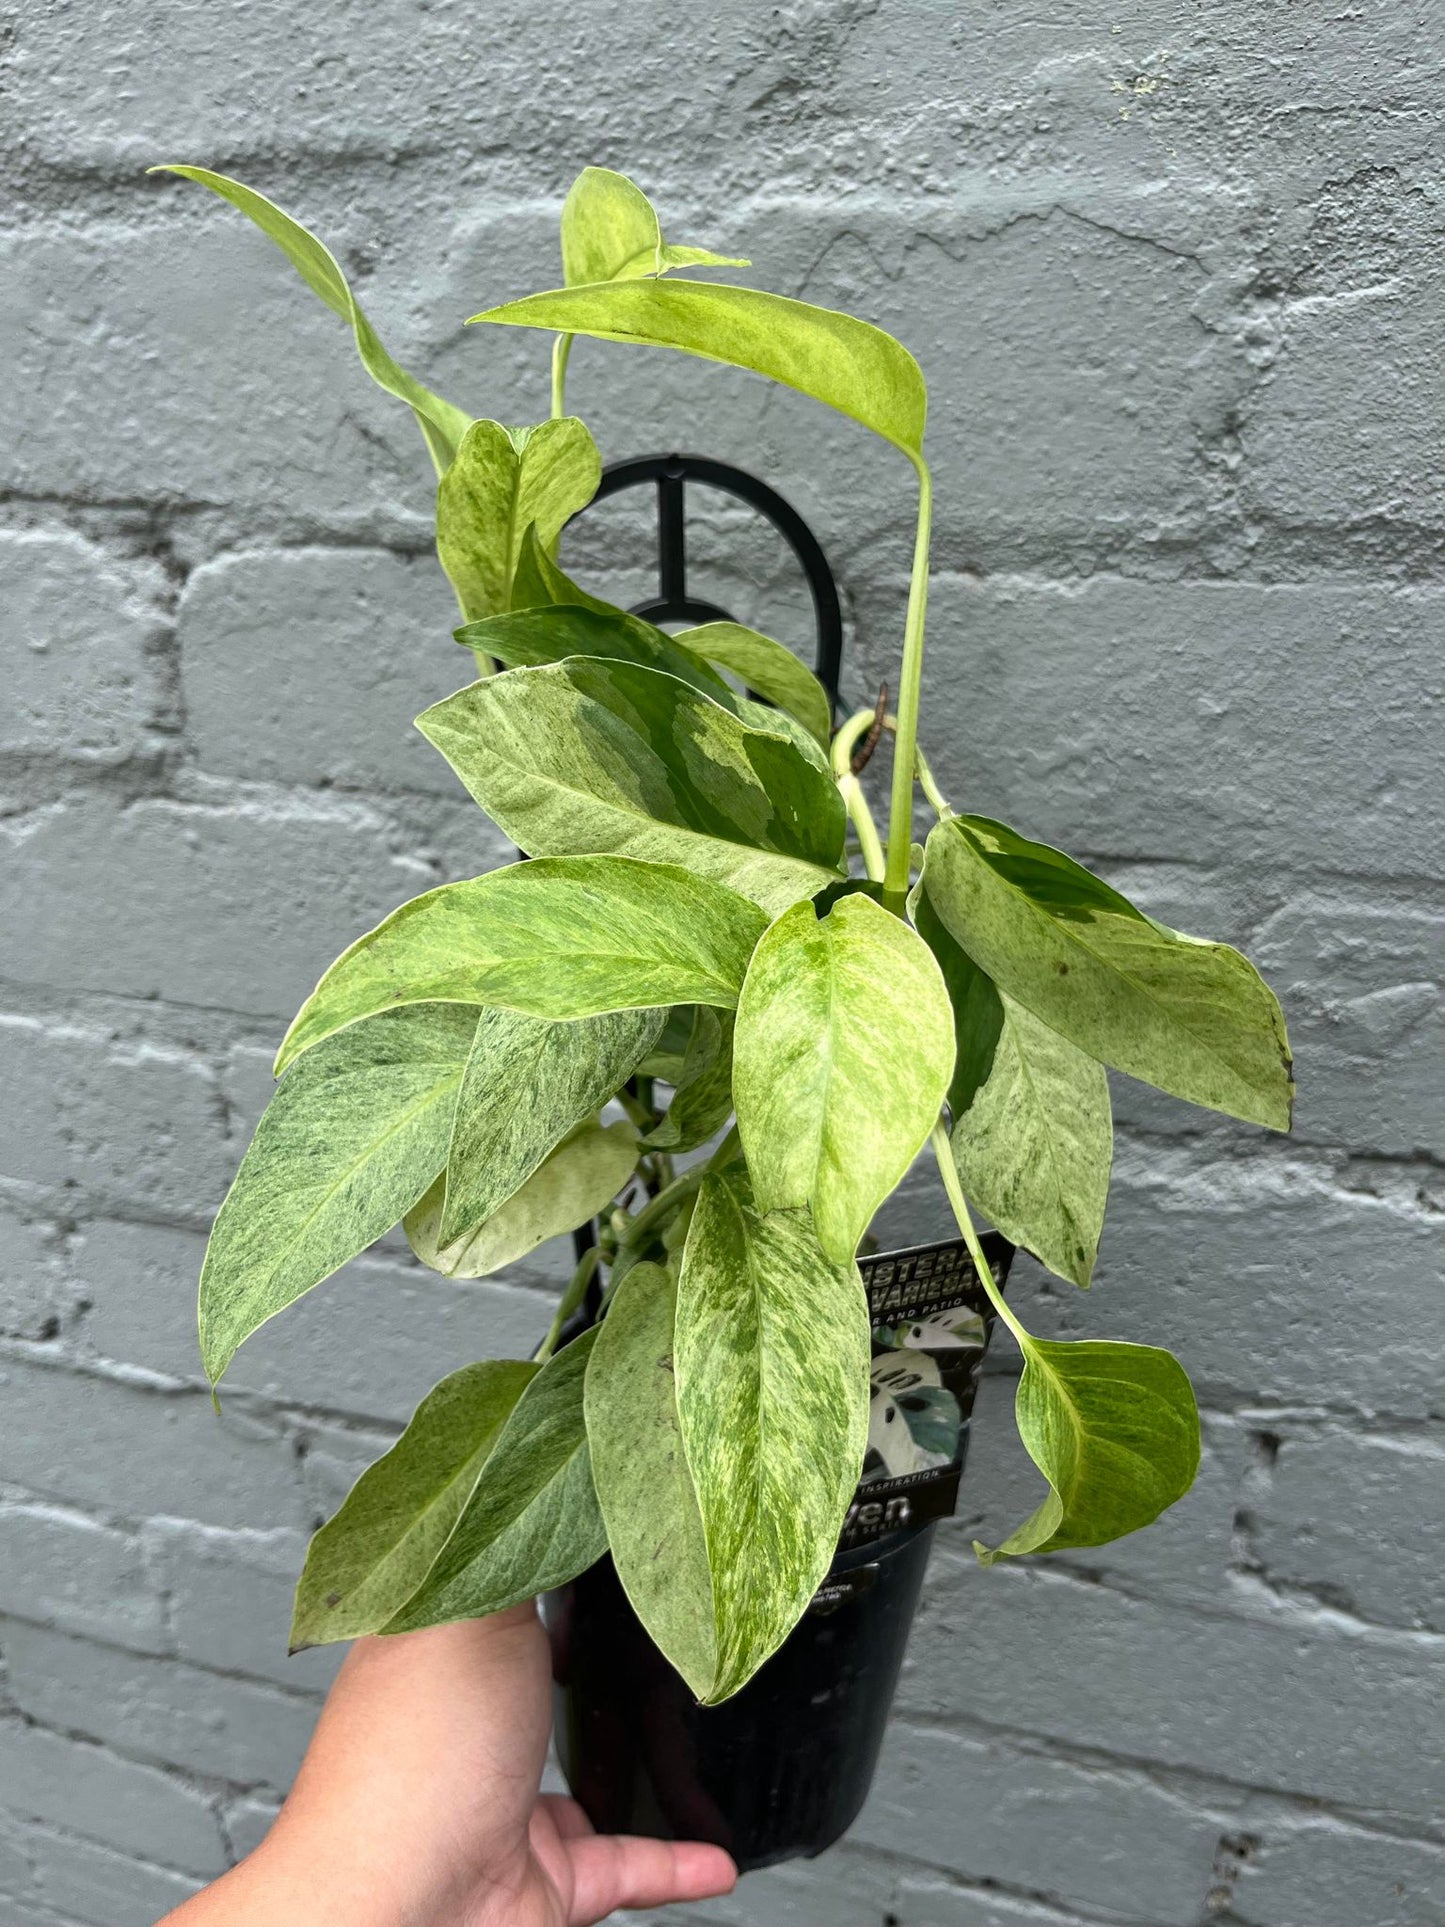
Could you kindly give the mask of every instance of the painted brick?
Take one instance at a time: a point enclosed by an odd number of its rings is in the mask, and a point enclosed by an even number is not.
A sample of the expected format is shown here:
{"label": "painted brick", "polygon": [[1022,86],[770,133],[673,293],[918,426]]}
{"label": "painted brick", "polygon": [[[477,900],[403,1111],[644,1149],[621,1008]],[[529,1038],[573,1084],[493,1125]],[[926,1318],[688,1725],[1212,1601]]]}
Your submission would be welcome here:
{"label": "painted brick", "polygon": [[237,1859],[242,1858],[261,1843],[279,1811],[279,1802],[258,1796],[248,1796],[223,1808],[223,1822]]}
{"label": "painted brick", "polygon": [[101,1927],[152,1927],[157,1918],[177,1907],[198,1889],[199,1881],[180,1873],[135,1859],[131,1853],[117,1853],[80,1838],[37,1828],[31,1834],[41,1889],[47,1903],[62,1914]]}
{"label": "painted brick", "polygon": [[1232,1897],[1233,1914],[1248,1927],[1389,1927],[1414,1927],[1445,1915],[1445,1847],[1373,1831],[1324,1816],[1302,1818],[1265,1827],[1260,1845],[1242,1867]]}
{"label": "painted brick", "polygon": [[459,618],[452,593],[434,557],[405,560],[381,550],[341,548],[244,553],[224,556],[191,576],[178,618],[188,730],[201,768],[212,774],[309,786],[321,784],[376,790],[432,790],[455,798],[460,785],[445,762],[411,725],[422,709],[475,677],[474,659],[451,639]]}
{"label": "painted brick", "polygon": [[136,1540],[70,1508],[0,1502],[0,1612],[112,1643],[160,1652],[169,1644],[161,1597],[146,1573]]}
{"label": "painted brick", "polygon": [[0,1333],[8,1337],[36,1340],[55,1335],[75,1312],[74,1294],[66,1277],[62,1238],[54,1224],[0,1207]]}

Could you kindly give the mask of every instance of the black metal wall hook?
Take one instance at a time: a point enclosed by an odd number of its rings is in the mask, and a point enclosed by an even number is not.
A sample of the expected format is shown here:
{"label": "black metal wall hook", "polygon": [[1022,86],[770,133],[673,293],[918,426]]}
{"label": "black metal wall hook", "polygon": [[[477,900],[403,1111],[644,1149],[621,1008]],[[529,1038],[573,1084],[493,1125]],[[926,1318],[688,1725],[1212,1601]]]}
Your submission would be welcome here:
{"label": "black metal wall hook", "polygon": [[701,456],[673,453],[616,461],[605,468],[593,503],[633,487],[655,483],[658,500],[658,595],[635,606],[632,613],[655,622],[670,621],[696,623],[735,619],[717,604],[688,594],[685,492],[688,483],[709,487],[730,495],[758,511],[778,532],[795,555],[807,582],[813,605],[816,632],[815,671],[836,710],[843,641],[841,610],[835,578],[815,534],[788,501],[763,480],[733,465]]}

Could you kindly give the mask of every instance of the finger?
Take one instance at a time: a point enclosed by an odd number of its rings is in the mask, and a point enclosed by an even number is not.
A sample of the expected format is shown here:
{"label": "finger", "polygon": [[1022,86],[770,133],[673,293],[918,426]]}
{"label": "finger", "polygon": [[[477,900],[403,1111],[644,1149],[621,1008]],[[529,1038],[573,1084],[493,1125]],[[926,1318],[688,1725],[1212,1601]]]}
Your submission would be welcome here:
{"label": "finger", "polygon": [[591,1927],[619,1908],[643,1908],[718,1896],[732,1891],[738,1876],[733,1860],[720,1848],[697,1842],[670,1842],[621,1836],[592,1836],[567,1843],[574,1879],[574,1901],[568,1927]]}
{"label": "finger", "polygon": [[559,1838],[564,1842],[592,1836],[595,1830],[582,1807],[575,1800],[559,1795],[543,1795],[537,1805],[545,1809]]}

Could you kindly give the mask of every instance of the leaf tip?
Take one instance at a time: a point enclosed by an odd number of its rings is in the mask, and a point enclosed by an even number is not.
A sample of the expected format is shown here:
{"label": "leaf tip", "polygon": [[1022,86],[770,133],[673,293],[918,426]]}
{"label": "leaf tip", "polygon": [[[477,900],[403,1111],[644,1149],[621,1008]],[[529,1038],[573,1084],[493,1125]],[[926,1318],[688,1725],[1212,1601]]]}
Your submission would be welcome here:
{"label": "leaf tip", "polygon": [[988,1568],[998,1561],[1002,1554],[1002,1549],[991,1549],[987,1547],[979,1540],[973,1540],[972,1546],[978,1562],[981,1567]]}

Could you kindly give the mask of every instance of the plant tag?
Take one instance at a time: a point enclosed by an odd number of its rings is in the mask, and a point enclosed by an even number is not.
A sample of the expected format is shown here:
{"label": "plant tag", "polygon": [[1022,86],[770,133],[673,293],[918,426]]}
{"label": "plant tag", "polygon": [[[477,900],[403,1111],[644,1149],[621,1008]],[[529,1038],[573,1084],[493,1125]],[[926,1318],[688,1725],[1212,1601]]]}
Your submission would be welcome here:
{"label": "plant tag", "polygon": [[[955,1508],[978,1378],[996,1319],[962,1239],[859,1259],[859,1267],[868,1296],[873,1342],[869,1439],[862,1478],[844,1523],[840,1551],[867,1544],[891,1532],[951,1515]],[[1015,1248],[995,1232],[984,1235],[984,1250],[1000,1287],[1005,1281]]]}

